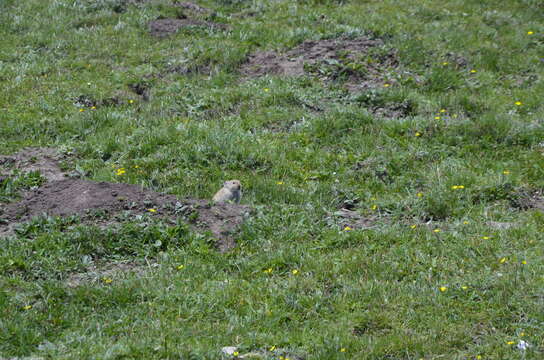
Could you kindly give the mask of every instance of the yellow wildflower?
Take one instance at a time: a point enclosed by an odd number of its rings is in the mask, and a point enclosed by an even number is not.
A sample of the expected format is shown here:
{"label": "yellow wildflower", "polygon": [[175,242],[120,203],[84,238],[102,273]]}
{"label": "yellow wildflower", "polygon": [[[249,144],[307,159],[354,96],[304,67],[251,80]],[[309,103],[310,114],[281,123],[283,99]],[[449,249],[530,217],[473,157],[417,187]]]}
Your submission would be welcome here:
{"label": "yellow wildflower", "polygon": [[265,273],[271,274],[273,270],[271,269],[273,268],[267,268],[269,269],[265,269],[264,272]]}
{"label": "yellow wildflower", "polygon": [[535,33],[532,31],[528,31],[527,33],[528,35],[532,35]]}
{"label": "yellow wildflower", "polygon": [[416,229],[417,225],[413,224],[415,225],[411,225],[410,228],[412,229]]}
{"label": "yellow wildflower", "polygon": [[515,104],[517,106],[521,106],[522,104],[522,102],[520,101],[516,101]]}
{"label": "yellow wildflower", "polygon": [[276,346],[274,345],[270,347],[269,350],[270,351],[274,351],[276,348]]}
{"label": "yellow wildflower", "polygon": [[433,232],[437,233],[441,232],[441,229],[434,229]]}
{"label": "yellow wildflower", "polygon": [[184,269],[185,266],[182,264],[181,264],[177,266],[177,270],[180,270]]}
{"label": "yellow wildflower", "polygon": [[348,231],[352,230],[352,228],[348,226],[347,225],[344,229],[344,231]]}
{"label": "yellow wildflower", "polygon": [[527,263],[527,261],[526,260],[522,260],[521,263],[521,264],[526,265]]}
{"label": "yellow wildflower", "polygon": [[79,112],[84,112],[85,111],[82,107],[81,109],[80,107]]}
{"label": "yellow wildflower", "polygon": [[445,113],[446,111],[446,109],[442,109],[441,108],[440,113]]}
{"label": "yellow wildflower", "polygon": [[516,342],[513,341],[507,341],[507,345],[512,345]]}
{"label": "yellow wildflower", "polygon": [[524,337],[522,336],[525,336],[525,334],[526,333],[522,332],[521,331],[520,336]]}
{"label": "yellow wildflower", "polygon": [[508,170],[504,170],[503,173],[505,175],[509,175],[510,173],[510,171]]}
{"label": "yellow wildflower", "polygon": [[477,360],[481,360],[482,358],[482,356],[481,355],[477,355],[476,358]]}
{"label": "yellow wildflower", "polygon": [[134,102],[134,100],[130,99],[129,102],[131,104],[135,103]]}
{"label": "yellow wildflower", "polygon": [[340,352],[346,352],[346,348],[342,348],[341,347]]}
{"label": "yellow wildflower", "polygon": [[476,73],[477,71],[478,70],[473,69],[469,71],[471,72],[469,73]]}
{"label": "yellow wildflower", "polygon": [[92,110],[96,110],[96,106],[92,106],[91,108]]}
{"label": "yellow wildflower", "polygon": [[383,86],[387,88],[388,87],[391,85],[389,83],[385,83]]}
{"label": "yellow wildflower", "polygon": [[372,210],[376,210],[377,209],[377,205],[373,205],[371,208]]}
{"label": "yellow wildflower", "polygon": [[463,290],[467,290],[468,288],[468,286],[461,286],[462,291]]}
{"label": "yellow wildflower", "polygon": [[110,278],[103,278],[102,280],[105,284],[109,284],[113,282],[114,281]]}
{"label": "yellow wildflower", "polygon": [[299,270],[295,269],[293,271],[292,269],[292,274],[295,275],[297,275],[299,272]]}
{"label": "yellow wildflower", "polygon": [[423,195],[423,193],[419,192],[415,195],[417,195],[417,197],[422,197]]}
{"label": "yellow wildflower", "polygon": [[117,176],[121,176],[121,175],[125,174],[126,170],[124,168],[120,168],[116,170],[116,174]]}
{"label": "yellow wildflower", "polygon": [[502,258],[498,261],[502,264],[506,262],[507,260],[507,258],[505,257]]}
{"label": "yellow wildflower", "polygon": [[442,65],[446,66],[446,65],[450,64],[447,62],[443,62]]}
{"label": "yellow wildflower", "polygon": [[238,356],[239,354],[239,352],[238,351],[234,351],[233,354],[234,356]]}
{"label": "yellow wildflower", "polygon": [[279,185],[283,185],[285,183],[283,181],[279,181],[275,184]]}
{"label": "yellow wildflower", "polygon": [[152,213],[156,213],[158,211],[156,209],[152,208],[148,209],[148,211]]}
{"label": "yellow wildflower", "polygon": [[440,120],[441,117],[439,116],[435,116],[434,120],[435,119],[436,120]]}
{"label": "yellow wildflower", "polygon": [[470,223],[467,221],[463,221],[463,225],[464,223],[465,225]]}
{"label": "yellow wildflower", "polygon": [[484,240],[488,240],[491,238],[488,236],[482,236],[482,239]]}
{"label": "yellow wildflower", "polygon": [[269,92],[269,88],[264,88],[264,90],[263,88],[264,92]]}
{"label": "yellow wildflower", "polygon": [[447,291],[447,287],[446,286],[442,286],[438,289],[442,292],[443,292]]}
{"label": "yellow wildflower", "polygon": [[27,305],[23,307],[23,310],[30,310],[32,307],[32,305]]}
{"label": "yellow wildflower", "polygon": [[421,133],[420,132],[416,132],[415,135],[417,137],[421,136]]}

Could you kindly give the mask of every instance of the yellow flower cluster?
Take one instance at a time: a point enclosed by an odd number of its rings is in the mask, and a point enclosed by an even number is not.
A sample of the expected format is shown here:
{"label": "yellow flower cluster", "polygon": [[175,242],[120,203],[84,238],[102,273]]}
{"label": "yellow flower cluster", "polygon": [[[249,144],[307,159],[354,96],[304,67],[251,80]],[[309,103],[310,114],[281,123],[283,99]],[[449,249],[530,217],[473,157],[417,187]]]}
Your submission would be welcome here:
{"label": "yellow flower cluster", "polygon": [[455,185],[450,188],[453,190],[463,189],[466,187],[463,185]]}
{"label": "yellow flower cluster", "polygon": [[116,175],[119,176],[120,176],[126,173],[126,172],[125,168],[118,168],[116,171]]}

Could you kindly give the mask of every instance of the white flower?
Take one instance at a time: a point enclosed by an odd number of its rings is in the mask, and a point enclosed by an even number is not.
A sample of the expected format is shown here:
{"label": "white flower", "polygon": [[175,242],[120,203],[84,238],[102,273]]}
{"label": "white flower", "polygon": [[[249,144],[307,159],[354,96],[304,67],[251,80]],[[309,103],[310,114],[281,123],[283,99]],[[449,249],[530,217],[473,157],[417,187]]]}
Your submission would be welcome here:
{"label": "white flower", "polygon": [[525,350],[531,346],[529,343],[523,340],[520,340],[517,345],[516,347],[520,350]]}

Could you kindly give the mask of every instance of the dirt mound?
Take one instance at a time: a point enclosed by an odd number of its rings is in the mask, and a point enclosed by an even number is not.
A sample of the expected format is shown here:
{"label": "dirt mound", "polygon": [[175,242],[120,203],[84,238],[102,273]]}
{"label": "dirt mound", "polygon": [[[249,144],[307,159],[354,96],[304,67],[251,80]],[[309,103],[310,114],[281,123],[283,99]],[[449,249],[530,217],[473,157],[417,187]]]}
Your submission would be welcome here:
{"label": "dirt mound", "polygon": [[342,77],[346,79],[348,88],[353,89],[369,88],[388,83],[385,77],[387,70],[399,66],[395,53],[383,49],[384,44],[381,40],[364,37],[354,39],[330,39],[315,41],[306,41],[297,47],[282,54],[270,51],[258,52],[250,55],[247,62],[242,66],[241,71],[243,75],[249,78],[253,78],[269,74],[274,75],[297,76],[308,74],[316,75],[325,79],[332,80]]}
{"label": "dirt mound", "polygon": [[6,175],[11,173],[15,169],[25,173],[37,171],[38,172],[49,181],[56,181],[64,179],[66,177],[58,165],[58,161],[61,158],[55,150],[50,148],[27,148],[11,156],[0,156],[0,174]]}
{"label": "dirt mound", "polygon": [[226,250],[234,246],[234,242],[230,235],[243,221],[250,208],[246,206],[228,203],[212,205],[208,200],[178,200],[175,196],[158,193],[135,185],[119,183],[95,182],[79,179],[65,179],[63,180],[50,182],[39,188],[27,193],[21,201],[5,205],[0,220],[0,229],[3,223],[23,222],[40,215],[59,216],[79,215],[85,220],[90,220],[104,213],[110,215],[114,221],[114,215],[125,212],[124,217],[146,214],[173,221],[178,217],[184,217],[196,228],[200,230],[210,230],[219,241],[220,250]]}
{"label": "dirt mound", "polygon": [[0,158],[0,165],[7,162],[18,168],[28,171],[40,171],[49,181],[39,188],[24,193],[20,201],[0,205],[0,235],[10,234],[15,224],[28,221],[34,217],[43,215],[54,216],[64,216],[79,215],[84,223],[108,226],[143,214],[165,220],[174,224],[178,218],[182,218],[196,231],[210,231],[218,240],[218,248],[223,251],[230,249],[235,245],[232,235],[242,223],[251,210],[249,206],[228,203],[214,204],[207,200],[187,199],[180,200],[172,195],[163,194],[135,185],[120,183],[98,182],[74,178],[65,178],[56,161],[57,156],[53,149],[31,148],[14,155]]}
{"label": "dirt mound", "polygon": [[218,30],[223,30],[228,29],[226,25],[213,22],[195,19],[187,18],[177,19],[179,18],[164,18],[158,19],[149,22],[149,30],[151,35],[157,37],[164,37],[172,34],[183,28],[200,27],[208,28]]}

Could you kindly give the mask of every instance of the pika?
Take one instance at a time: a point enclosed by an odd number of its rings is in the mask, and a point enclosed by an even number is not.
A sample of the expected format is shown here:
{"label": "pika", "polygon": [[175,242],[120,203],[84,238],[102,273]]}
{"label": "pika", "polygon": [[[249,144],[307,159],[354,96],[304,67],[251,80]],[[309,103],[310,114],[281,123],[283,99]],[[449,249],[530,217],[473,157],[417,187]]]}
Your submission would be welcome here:
{"label": "pika", "polygon": [[232,201],[239,204],[242,195],[241,188],[241,184],[239,180],[230,180],[224,182],[223,187],[214,195],[212,200],[215,202],[221,202]]}

